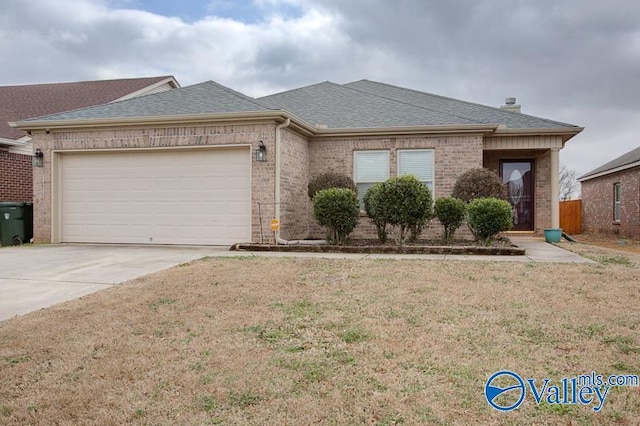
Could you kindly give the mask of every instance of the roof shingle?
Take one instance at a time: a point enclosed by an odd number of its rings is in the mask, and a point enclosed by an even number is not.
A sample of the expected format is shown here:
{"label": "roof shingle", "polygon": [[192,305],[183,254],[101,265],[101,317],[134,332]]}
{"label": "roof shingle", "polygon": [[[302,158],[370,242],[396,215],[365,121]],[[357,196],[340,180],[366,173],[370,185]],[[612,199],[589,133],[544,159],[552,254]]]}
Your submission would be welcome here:
{"label": "roof shingle", "polygon": [[476,123],[491,124],[501,124],[509,128],[525,129],[530,128],[555,128],[570,127],[575,128],[576,126],[569,124],[505,110],[498,108],[464,101],[415,90],[367,80],[361,80],[344,85],[347,87],[426,109],[446,113],[461,120],[470,120]]}
{"label": "roof shingle", "polygon": [[347,128],[373,128],[436,125],[477,124],[474,120],[454,116],[446,112],[424,108],[351,88],[346,86],[329,82],[325,82],[259,98],[258,100],[274,108],[280,108],[290,111],[311,125],[325,125],[332,129]]}
{"label": "roof shingle", "polygon": [[0,86],[0,138],[17,139],[24,135],[23,131],[10,127],[7,123],[25,119],[78,109],[111,102],[172,77],[168,76],[155,77],[62,83],[28,85]]}
{"label": "roof shingle", "polygon": [[95,119],[156,117],[214,113],[231,113],[264,111],[269,109],[254,99],[212,81],[201,83],[173,90],[125,100],[78,110],[59,113],[43,117],[32,118],[24,121],[90,120]]}
{"label": "roof shingle", "polygon": [[515,129],[548,129],[572,132],[582,129],[573,125],[508,111],[366,80],[343,85],[325,82],[254,99],[217,83],[210,81],[170,91],[103,105],[31,119],[27,121],[90,120],[174,116],[204,114],[218,114],[286,110],[311,126],[326,127],[330,129],[375,129],[399,127],[484,125],[493,126],[504,126]]}
{"label": "roof shingle", "polygon": [[578,180],[586,180],[591,177],[595,177],[595,175],[607,174],[606,172],[612,171],[620,168],[626,166],[630,166],[635,163],[640,163],[640,147],[626,153],[621,156],[616,158],[597,168],[579,177]]}

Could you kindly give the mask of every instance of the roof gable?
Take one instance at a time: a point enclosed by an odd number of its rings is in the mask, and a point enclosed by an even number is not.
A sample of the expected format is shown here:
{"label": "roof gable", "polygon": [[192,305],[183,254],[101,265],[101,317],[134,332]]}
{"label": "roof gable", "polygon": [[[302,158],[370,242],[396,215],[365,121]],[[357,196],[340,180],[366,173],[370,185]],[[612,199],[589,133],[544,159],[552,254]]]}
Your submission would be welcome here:
{"label": "roof gable", "polygon": [[24,135],[23,131],[9,127],[8,122],[18,121],[32,117],[41,116],[103,104],[142,92],[154,86],[167,82],[174,87],[180,87],[172,76],[159,76],[161,77],[140,78],[45,84],[9,86],[0,86],[0,138],[11,139],[17,139]]}
{"label": "roof gable", "polygon": [[593,178],[605,175],[636,166],[640,166],[640,147],[626,153],[589,172],[578,178],[579,181],[587,180]]}

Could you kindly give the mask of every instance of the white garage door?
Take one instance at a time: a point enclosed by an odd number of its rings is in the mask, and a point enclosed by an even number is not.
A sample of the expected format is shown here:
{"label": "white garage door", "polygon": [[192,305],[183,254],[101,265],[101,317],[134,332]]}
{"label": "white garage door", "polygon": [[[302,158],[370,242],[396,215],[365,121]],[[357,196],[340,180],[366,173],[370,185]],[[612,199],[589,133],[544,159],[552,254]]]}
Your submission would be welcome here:
{"label": "white garage door", "polygon": [[60,232],[61,242],[163,244],[190,244],[221,245],[250,241],[251,210],[250,199],[250,148],[236,149],[190,149],[171,151],[138,151],[90,153],[65,153],[60,155],[58,165]]}

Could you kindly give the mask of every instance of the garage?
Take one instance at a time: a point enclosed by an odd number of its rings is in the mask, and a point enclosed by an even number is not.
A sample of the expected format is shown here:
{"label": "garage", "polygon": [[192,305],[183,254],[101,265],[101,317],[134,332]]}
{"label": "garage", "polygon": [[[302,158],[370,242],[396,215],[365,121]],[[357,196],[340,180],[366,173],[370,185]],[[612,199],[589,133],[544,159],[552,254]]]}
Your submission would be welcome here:
{"label": "garage", "polygon": [[248,146],[230,148],[201,149],[133,150],[79,152],[57,152],[54,175],[57,190],[54,196],[54,208],[57,212],[56,240],[68,243],[99,243],[225,245],[251,240],[251,154]]}

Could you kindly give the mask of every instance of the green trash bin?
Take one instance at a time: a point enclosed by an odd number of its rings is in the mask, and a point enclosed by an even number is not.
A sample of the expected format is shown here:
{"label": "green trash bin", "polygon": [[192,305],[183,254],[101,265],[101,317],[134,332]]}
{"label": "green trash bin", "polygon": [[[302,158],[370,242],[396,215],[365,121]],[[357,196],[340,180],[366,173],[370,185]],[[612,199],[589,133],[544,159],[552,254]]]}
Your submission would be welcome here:
{"label": "green trash bin", "polygon": [[4,246],[17,245],[21,245],[25,240],[24,203],[4,202],[0,202],[0,245]]}

